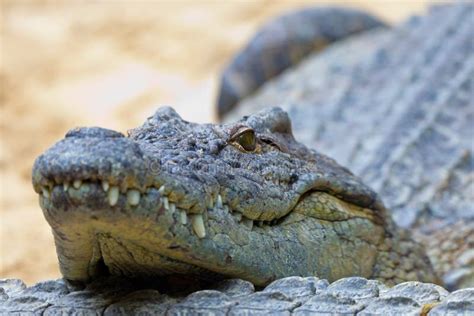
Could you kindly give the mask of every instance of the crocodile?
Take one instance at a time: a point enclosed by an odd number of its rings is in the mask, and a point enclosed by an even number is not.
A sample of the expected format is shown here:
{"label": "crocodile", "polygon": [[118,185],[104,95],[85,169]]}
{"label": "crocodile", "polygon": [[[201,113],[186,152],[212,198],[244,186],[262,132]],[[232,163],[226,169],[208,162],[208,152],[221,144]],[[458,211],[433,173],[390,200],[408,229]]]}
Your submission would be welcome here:
{"label": "crocodile", "polygon": [[[378,69],[373,60],[386,63],[389,48],[410,47],[429,29],[433,29],[430,50],[420,50],[416,61],[436,53],[440,40],[452,36],[451,46],[462,42],[471,6],[436,8],[424,19],[414,20],[393,30],[375,30],[335,45],[266,85],[257,95],[241,102],[228,117],[249,113],[269,104],[279,104],[289,112],[274,107],[224,124],[195,124],[183,121],[171,108],[161,108],[140,127],[130,131],[128,136],[102,128],[82,128],[71,130],[66,137],[37,159],[33,172],[33,184],[45,216],[53,229],[63,279],[43,282],[28,288],[19,280],[0,280],[0,313],[25,313],[58,314],[97,313],[110,315],[135,313],[181,315],[188,314],[246,315],[251,314],[311,315],[320,313],[441,315],[474,312],[474,288],[462,289],[449,293],[440,286],[425,282],[440,283],[421,245],[412,240],[409,231],[396,225],[379,197],[356,176],[333,160],[311,148],[328,152],[356,172],[361,178],[379,191],[398,224],[414,231],[418,240],[427,243],[436,233],[451,244],[452,227],[456,227],[459,246],[451,249],[466,262],[454,277],[455,281],[469,282],[469,255],[472,249],[469,217],[456,210],[455,205],[462,205],[469,216],[469,180],[472,152],[464,150],[466,142],[466,123],[473,118],[465,105],[471,67],[456,70],[443,102],[433,97],[426,102],[442,104],[454,97],[455,117],[443,117],[444,132],[461,138],[445,151],[455,149],[444,183],[432,193],[433,182],[425,183],[424,199],[433,199],[432,204],[421,209],[413,207],[410,192],[400,191],[406,200],[395,204],[397,174],[379,166],[391,162],[383,153],[402,136],[395,133],[405,107],[389,122],[362,120],[361,115],[376,110],[370,101],[364,113],[341,113],[342,102],[365,104],[349,92],[370,95],[354,82],[336,80],[351,76],[369,87],[366,80]],[[398,56],[391,70],[399,68],[407,80],[395,83],[408,89],[413,85],[422,90],[425,77],[418,78],[399,65],[407,59]],[[375,168],[383,169],[383,177],[356,164],[364,151],[374,155]],[[172,287],[190,277],[191,283],[185,282],[186,291],[171,294],[163,276],[170,277]],[[472,64],[472,56],[460,45],[441,52],[458,54]],[[455,226],[433,224],[447,219],[439,208],[447,204]],[[315,105],[323,84],[331,103],[326,107]],[[379,127],[380,135],[373,135],[363,126],[353,124],[350,118]],[[361,135],[377,140],[378,148],[361,142]],[[437,271],[448,281],[435,256],[428,252]],[[206,282],[206,290],[193,292],[198,279]],[[435,172],[448,167],[439,162],[430,166]],[[415,110],[411,98],[405,97],[406,108]],[[322,81],[307,80],[313,73],[319,73]],[[445,69],[437,69],[429,74],[435,79]],[[335,91],[336,83],[353,90]],[[404,162],[406,150],[398,154],[399,161]],[[422,124],[422,123],[410,121],[405,128]],[[388,114],[381,107],[378,119]],[[401,175],[408,177],[405,169],[397,168]],[[407,189],[417,193],[418,187],[411,186]],[[344,120],[350,124],[339,131]],[[346,54],[355,48],[360,54]],[[355,135],[353,144],[346,135]],[[387,96],[376,94],[376,101]],[[376,73],[375,82],[384,76]],[[449,193],[458,199],[449,201]],[[335,133],[332,144],[329,133]]]}

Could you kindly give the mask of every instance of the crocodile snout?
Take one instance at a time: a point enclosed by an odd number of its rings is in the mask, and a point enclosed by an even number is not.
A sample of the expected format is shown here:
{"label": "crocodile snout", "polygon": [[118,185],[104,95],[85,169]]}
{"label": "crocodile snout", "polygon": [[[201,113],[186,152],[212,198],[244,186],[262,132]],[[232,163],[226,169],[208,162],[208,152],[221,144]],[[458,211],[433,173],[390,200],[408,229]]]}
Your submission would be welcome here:
{"label": "crocodile snout", "polygon": [[126,137],[122,133],[108,129],[97,127],[79,127],[69,130],[66,134],[65,138],[104,138],[102,139],[109,138],[121,138]]}
{"label": "crocodile snout", "polygon": [[117,186],[122,190],[131,187],[139,189],[146,186],[147,161],[143,152],[137,143],[127,138],[122,133],[102,128],[93,127],[89,128],[78,128],[70,130],[62,140],[49,149],[36,160],[33,169],[33,185],[37,193],[45,192],[44,190],[62,183],[65,187],[70,185],[79,186],[82,181],[90,181],[106,183],[106,186]]}

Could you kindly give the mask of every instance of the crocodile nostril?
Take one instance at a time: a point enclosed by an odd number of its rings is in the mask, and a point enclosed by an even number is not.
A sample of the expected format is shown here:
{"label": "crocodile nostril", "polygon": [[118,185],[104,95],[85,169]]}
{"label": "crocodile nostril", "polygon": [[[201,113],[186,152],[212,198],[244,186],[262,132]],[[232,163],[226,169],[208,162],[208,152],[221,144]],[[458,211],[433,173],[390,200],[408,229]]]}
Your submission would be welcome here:
{"label": "crocodile nostril", "polygon": [[68,138],[72,137],[79,138],[120,138],[125,137],[122,133],[118,132],[108,129],[96,127],[78,127],[68,131],[65,137]]}

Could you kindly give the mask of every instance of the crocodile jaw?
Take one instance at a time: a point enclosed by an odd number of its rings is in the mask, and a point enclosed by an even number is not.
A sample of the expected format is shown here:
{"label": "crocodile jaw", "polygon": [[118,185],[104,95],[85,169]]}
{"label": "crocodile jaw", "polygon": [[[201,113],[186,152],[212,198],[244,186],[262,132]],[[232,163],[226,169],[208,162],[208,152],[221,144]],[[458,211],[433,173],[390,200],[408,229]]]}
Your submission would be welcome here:
{"label": "crocodile jaw", "polygon": [[[325,223],[293,211],[278,224],[264,223],[258,224],[230,210],[227,205],[218,203],[201,214],[190,215],[172,203],[156,189],[150,189],[147,194],[142,194],[138,205],[131,205],[127,194],[120,194],[115,204],[110,206],[108,194],[99,183],[84,183],[78,188],[71,186],[64,192],[64,186],[55,185],[48,195],[40,194],[40,203],[46,218],[53,228],[62,274],[69,280],[88,281],[102,273],[101,266],[103,262],[111,274],[130,276],[157,276],[171,274],[194,275],[203,278],[215,279],[217,275],[244,278],[258,285],[264,285],[285,275],[316,275],[333,280],[352,274],[370,276],[377,252],[376,241],[372,244],[362,240],[347,241],[344,231],[351,225],[381,239],[382,229],[368,220],[359,219],[341,224]],[[350,254],[341,255],[345,247]]]}

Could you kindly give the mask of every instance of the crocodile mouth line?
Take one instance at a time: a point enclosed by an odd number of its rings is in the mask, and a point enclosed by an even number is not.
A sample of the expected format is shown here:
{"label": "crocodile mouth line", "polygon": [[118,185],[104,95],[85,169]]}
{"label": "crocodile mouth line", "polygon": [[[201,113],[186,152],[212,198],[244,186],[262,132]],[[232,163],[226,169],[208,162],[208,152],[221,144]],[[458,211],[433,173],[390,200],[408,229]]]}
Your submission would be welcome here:
{"label": "crocodile mouth line", "polygon": [[[131,209],[137,208],[143,200],[151,199],[155,199],[156,203],[155,209],[159,209],[162,207],[167,211],[176,215],[177,222],[183,225],[191,225],[193,232],[200,238],[206,237],[206,220],[209,212],[222,211],[231,215],[235,222],[241,225],[250,231],[255,229],[276,226],[282,222],[291,212],[291,210],[284,215],[270,220],[257,220],[247,217],[244,213],[234,210],[225,202],[220,194],[214,199],[207,205],[207,209],[203,210],[199,213],[191,213],[189,209],[183,208],[178,205],[179,201],[175,201],[172,192],[167,191],[166,184],[159,187],[151,186],[142,191],[134,188],[130,188],[125,190],[120,190],[118,186],[112,185],[107,181],[103,180],[75,180],[71,182],[54,183],[47,186],[43,185],[40,188],[39,194],[42,198],[53,201],[60,196],[56,194],[66,195],[69,200],[80,199],[79,203],[84,204],[89,202],[83,199],[94,190],[102,196],[104,205],[108,205],[111,208],[119,207]],[[90,205],[91,209],[96,207],[94,205]],[[77,202],[71,204],[77,205]]]}
{"label": "crocodile mouth line", "polygon": [[[95,238],[97,242],[97,256],[94,260],[90,259],[89,268],[93,272],[90,274],[100,274],[109,275],[112,268],[116,274],[133,277],[134,273],[122,265],[117,266],[112,258],[110,266],[106,263],[118,252],[125,257],[132,258],[141,272],[148,271],[148,273],[144,273],[149,277],[163,277],[171,275],[185,275],[194,277],[199,279],[216,278],[217,274],[208,269],[168,255],[155,251],[153,253],[153,257],[159,261],[159,269],[151,269],[145,265],[140,264],[134,257],[133,252],[127,248],[132,247],[135,249],[140,248],[143,253],[148,250],[137,243],[129,240],[125,242],[109,233],[95,232]],[[113,244],[114,248],[114,252],[106,250],[105,244]]]}

